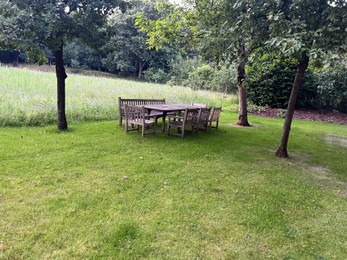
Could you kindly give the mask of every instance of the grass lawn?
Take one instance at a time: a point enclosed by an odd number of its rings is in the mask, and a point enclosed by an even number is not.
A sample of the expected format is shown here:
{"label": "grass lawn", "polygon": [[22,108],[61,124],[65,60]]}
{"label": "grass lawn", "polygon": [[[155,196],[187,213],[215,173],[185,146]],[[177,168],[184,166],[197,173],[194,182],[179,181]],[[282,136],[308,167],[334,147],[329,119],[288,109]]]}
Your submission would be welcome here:
{"label": "grass lawn", "polygon": [[149,135],[144,138],[137,132],[125,134],[123,129],[117,126],[116,120],[70,124],[70,131],[58,133],[55,125],[42,127],[0,128],[0,259],[86,259],[90,258],[123,259],[296,259],[347,259],[347,148],[337,142],[331,143],[327,137],[332,136],[347,138],[346,126],[294,120],[289,145],[290,159],[278,159],[273,154],[279,143],[283,123],[282,119],[272,119],[250,116],[250,122],[256,126],[252,128],[235,128],[236,114],[226,109],[222,113],[220,129],[182,139],[159,133],[155,136]]}

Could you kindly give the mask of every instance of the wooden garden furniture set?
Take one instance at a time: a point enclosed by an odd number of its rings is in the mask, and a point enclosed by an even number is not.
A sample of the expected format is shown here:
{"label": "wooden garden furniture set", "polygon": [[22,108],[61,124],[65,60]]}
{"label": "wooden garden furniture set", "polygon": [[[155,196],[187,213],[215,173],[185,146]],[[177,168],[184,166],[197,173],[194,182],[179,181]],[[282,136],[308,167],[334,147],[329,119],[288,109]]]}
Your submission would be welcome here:
{"label": "wooden garden furniture set", "polygon": [[[211,109],[206,106],[201,104],[183,105],[173,105],[165,104],[165,99],[125,99],[119,98],[119,125],[122,125],[123,119],[125,120],[125,132],[135,130],[139,131],[141,127],[143,137],[148,133],[156,133],[157,122],[158,118],[162,117],[162,131],[172,135],[177,135],[183,138],[187,130],[190,130],[193,134],[200,130],[208,131],[212,128],[218,128],[219,119],[221,110],[221,107],[214,107]],[[177,128],[177,134],[172,130]],[[146,129],[152,130],[147,133]]]}
{"label": "wooden garden furniture set", "polygon": [[[122,126],[122,120],[125,119],[125,105],[132,106],[136,106],[155,105],[164,105],[165,103],[165,99],[123,99],[120,97],[118,98],[119,112],[119,125]],[[155,111],[151,111],[151,113],[150,114],[146,114],[147,119],[150,118],[154,118],[157,122],[157,118],[161,117],[163,115],[161,112]]]}

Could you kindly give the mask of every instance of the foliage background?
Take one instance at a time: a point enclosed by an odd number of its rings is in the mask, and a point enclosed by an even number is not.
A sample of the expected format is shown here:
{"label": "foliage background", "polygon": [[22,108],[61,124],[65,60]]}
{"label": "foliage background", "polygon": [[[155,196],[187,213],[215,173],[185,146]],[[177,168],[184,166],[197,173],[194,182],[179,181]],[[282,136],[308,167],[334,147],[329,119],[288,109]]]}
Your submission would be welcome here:
{"label": "foliage background", "polygon": [[[289,98],[296,69],[296,63],[294,59],[287,58],[282,56],[267,53],[262,55],[255,55],[247,68],[249,76],[248,81],[248,96],[250,101],[256,105],[267,106],[275,108],[286,108]],[[296,106],[298,108],[308,108],[332,110],[336,110],[342,112],[347,112],[347,70],[343,61],[334,66],[330,66],[326,68],[311,66],[305,74],[302,87],[300,89]]]}
{"label": "foliage background", "polygon": [[[231,94],[236,93],[236,85],[235,58],[237,54],[234,48],[235,43],[250,40],[245,33],[253,34],[265,37],[267,33],[262,14],[274,7],[271,0],[264,7],[260,1],[250,9],[245,9],[251,1],[232,1],[232,5],[222,1],[212,12],[205,8],[209,2],[198,1],[196,8],[201,14],[201,21],[206,28],[197,32],[196,38],[192,38],[186,49],[181,44],[163,44],[160,51],[147,49],[148,37],[135,24],[136,17],[142,12],[151,19],[163,18],[163,26],[167,26],[167,37],[173,29],[179,29],[180,36],[188,40],[196,28],[197,23],[192,23],[196,17],[188,11],[186,17],[183,16],[185,9],[181,7],[179,14],[187,20],[178,19],[177,24],[178,28],[171,27],[165,23],[166,18],[176,20],[175,14],[169,14],[173,7],[166,1],[158,3],[150,1],[129,1],[109,17],[106,25],[98,28],[92,38],[86,40],[96,48],[89,47],[81,40],[66,41],[64,56],[66,65],[77,70],[87,69],[113,73],[118,76],[154,83],[168,84],[172,86],[186,86],[196,90],[205,90]],[[301,21],[297,20],[292,25],[285,22],[288,17],[297,15],[297,11],[286,14],[293,7],[283,6],[283,13],[270,13],[268,17],[271,21],[271,30],[273,34],[267,43],[278,53],[284,53],[287,58],[274,56],[273,51],[266,48],[260,48],[263,56],[256,52],[249,57],[251,62],[247,68],[248,99],[255,104],[282,108],[286,107],[291,84],[295,74],[295,60],[301,49],[307,47],[307,36],[317,37],[312,32],[304,34],[305,27]],[[346,58],[343,44],[338,45],[339,49],[327,56],[318,48],[329,46],[330,38],[334,45],[343,38],[345,34],[336,34],[341,28],[330,27],[331,18],[318,33],[332,36],[324,41],[320,39],[311,51],[311,56],[314,61],[310,66],[300,92],[297,107],[334,110],[347,112]],[[36,60],[47,61],[43,54],[52,62],[50,50],[43,46],[39,46],[40,51],[36,53],[37,58],[5,50],[1,47],[2,51],[0,57],[1,62],[16,64],[25,58],[28,63]],[[226,14],[226,10],[231,14],[242,12],[237,17],[238,25],[232,23],[231,18]],[[314,8],[304,1],[299,1],[295,4],[309,11]],[[1,16],[11,11],[6,2],[2,2]],[[197,46],[198,35],[205,35],[204,41]],[[314,14],[307,18],[307,25],[317,18]],[[259,25],[262,30],[258,31],[248,24]],[[340,59],[332,63],[333,57],[339,55]],[[219,24],[224,18],[227,23],[220,27]],[[24,18],[26,13],[22,13],[16,19]],[[255,47],[260,41],[250,41]],[[228,39],[236,39],[232,44]],[[289,30],[281,30],[282,26]],[[342,20],[341,27],[346,23]],[[40,5],[34,7],[40,10]],[[186,29],[184,25],[191,25]]]}

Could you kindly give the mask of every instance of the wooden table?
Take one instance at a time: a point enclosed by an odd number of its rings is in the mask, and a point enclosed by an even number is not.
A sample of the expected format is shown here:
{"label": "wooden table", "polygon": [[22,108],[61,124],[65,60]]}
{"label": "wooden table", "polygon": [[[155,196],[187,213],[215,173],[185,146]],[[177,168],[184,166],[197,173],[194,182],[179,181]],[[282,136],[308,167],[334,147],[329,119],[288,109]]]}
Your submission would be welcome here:
{"label": "wooden table", "polygon": [[162,127],[162,131],[165,132],[165,123],[167,114],[171,112],[177,112],[182,111],[186,109],[197,109],[202,108],[202,106],[196,105],[187,105],[177,104],[169,105],[171,104],[166,104],[164,105],[144,105],[144,108],[148,110],[148,113],[153,110],[156,111],[162,112],[163,114],[163,120]]}

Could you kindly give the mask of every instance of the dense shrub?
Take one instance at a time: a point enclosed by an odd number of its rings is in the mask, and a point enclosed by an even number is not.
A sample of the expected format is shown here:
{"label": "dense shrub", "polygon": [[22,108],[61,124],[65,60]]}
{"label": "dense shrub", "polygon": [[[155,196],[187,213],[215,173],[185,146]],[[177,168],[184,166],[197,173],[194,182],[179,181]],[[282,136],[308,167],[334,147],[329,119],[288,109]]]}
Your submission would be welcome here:
{"label": "dense shrub", "polygon": [[173,85],[181,85],[190,87],[196,90],[206,90],[229,93],[235,93],[237,84],[236,81],[236,70],[234,66],[229,66],[226,64],[221,64],[217,65],[212,63],[207,63],[200,60],[196,58],[191,59],[189,58],[185,59],[179,56],[175,61],[172,61],[170,68],[170,74],[171,78],[168,84]]}
{"label": "dense shrub", "polygon": [[165,84],[169,79],[169,74],[165,72],[165,71],[161,69],[150,68],[145,71],[144,72],[144,79],[147,81],[157,83],[161,83]]}
{"label": "dense shrub", "polygon": [[214,69],[208,64],[202,64],[204,65],[198,67],[194,70],[190,72],[188,77],[189,85],[195,90],[199,89],[200,90],[207,90],[211,88],[210,83],[212,82],[214,75]]}
{"label": "dense shrub", "polygon": [[175,59],[172,59],[169,66],[170,68],[170,79],[167,83],[170,85],[179,85],[184,86],[184,85],[188,84],[189,73],[195,70],[197,67],[201,66],[202,62],[197,58],[185,58],[180,55],[176,55]]}
{"label": "dense shrub", "polygon": [[323,108],[333,110],[337,110],[341,112],[347,113],[347,68],[343,64],[332,69],[317,73],[317,80],[318,84],[317,91],[318,97],[315,105],[320,108]]}
{"label": "dense shrub", "polygon": [[237,85],[236,78],[236,70],[234,67],[220,66],[214,66],[210,64],[206,64],[197,68],[193,71],[189,73],[188,84],[195,89],[207,90],[220,92],[231,93],[235,93]]}
{"label": "dense shrub", "polygon": [[230,66],[224,65],[219,67],[219,68],[214,70],[214,76],[211,83],[212,89],[212,90],[227,93],[237,93],[237,82],[236,67],[234,63]]}
{"label": "dense shrub", "polygon": [[76,40],[66,45],[64,51],[64,60],[67,66],[77,69],[84,69],[101,70],[105,70],[105,68],[102,63],[102,56],[99,54],[97,52],[80,41]]}
{"label": "dense shrub", "polygon": [[[267,106],[278,108],[286,108],[290,95],[296,71],[296,64],[294,60],[286,59],[274,59],[270,55],[266,54],[251,64],[248,68],[248,99],[256,105]],[[315,78],[313,74],[310,70],[307,70],[298,97],[296,107],[312,107],[315,99],[317,98],[317,85],[315,82]]]}

